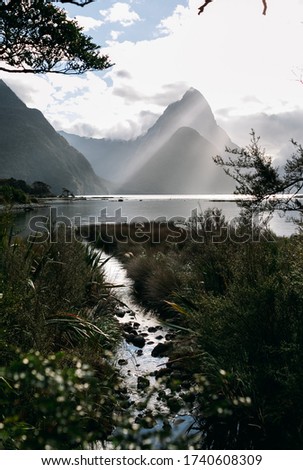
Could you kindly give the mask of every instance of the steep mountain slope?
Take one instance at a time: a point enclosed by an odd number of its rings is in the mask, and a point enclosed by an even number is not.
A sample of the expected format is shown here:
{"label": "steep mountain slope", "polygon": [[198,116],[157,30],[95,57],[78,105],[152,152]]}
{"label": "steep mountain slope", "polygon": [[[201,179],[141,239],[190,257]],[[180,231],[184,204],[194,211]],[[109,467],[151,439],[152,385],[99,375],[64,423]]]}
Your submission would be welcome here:
{"label": "steep mountain slope", "polygon": [[41,112],[35,109],[29,109],[12,91],[4,82],[0,79],[0,178],[11,178],[22,179],[30,184],[35,181],[43,181],[49,185],[54,193],[61,193],[63,186],[76,194],[90,194],[107,193],[108,191],[101,179],[94,172],[91,165],[81,153],[69,145],[69,143],[53,129]]}
{"label": "steep mountain slope", "polygon": [[223,172],[219,172],[215,166],[209,168],[205,161],[210,155],[216,155],[218,151],[215,146],[208,141],[195,130],[188,127],[182,127],[176,131],[170,139],[149,159],[147,163],[134,173],[133,177],[123,185],[123,192],[127,193],[158,194],[175,194],[212,193],[216,187],[218,192],[229,192],[233,190],[232,184]]}
{"label": "steep mountain slope", "polygon": [[82,137],[62,131],[59,133],[75,148],[86,156],[97,174],[102,175],[106,179],[113,181],[118,181],[121,177],[121,173],[126,166],[128,165],[138,146],[138,141],[127,141],[121,140],[99,139]]}
{"label": "steep mountain slope", "polygon": [[127,193],[225,193],[232,192],[234,188],[233,182],[213,163],[212,156],[224,153],[225,147],[235,147],[226,132],[217,125],[211,109],[206,100],[200,92],[191,87],[180,100],[169,105],[164,112],[146,134],[133,141],[113,141],[106,139],[87,139],[72,135],[64,134],[67,140],[84,154],[91,163],[97,174],[101,174],[114,182],[116,192]]}

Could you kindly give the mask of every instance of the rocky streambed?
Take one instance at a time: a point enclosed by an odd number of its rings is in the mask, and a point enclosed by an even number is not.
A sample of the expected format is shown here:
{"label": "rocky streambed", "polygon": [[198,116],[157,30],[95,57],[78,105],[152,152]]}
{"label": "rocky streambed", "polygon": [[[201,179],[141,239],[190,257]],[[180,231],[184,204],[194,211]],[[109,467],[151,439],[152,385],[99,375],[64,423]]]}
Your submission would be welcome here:
{"label": "rocky streambed", "polygon": [[177,332],[161,322],[153,312],[148,312],[135,302],[132,293],[132,282],[121,262],[113,256],[104,265],[105,273],[108,281],[114,285],[123,286],[117,288],[115,294],[121,303],[116,313],[123,330],[123,341],[116,355],[116,366],[124,382],[128,401],[127,408],[139,425],[140,432],[155,431],[165,428],[169,430],[170,439],[178,439],[178,437],[186,434],[190,428],[194,431],[194,418],[189,414],[186,404],[182,398],[183,392],[181,384],[173,385],[176,372],[167,367],[169,359],[169,355],[172,350]]}

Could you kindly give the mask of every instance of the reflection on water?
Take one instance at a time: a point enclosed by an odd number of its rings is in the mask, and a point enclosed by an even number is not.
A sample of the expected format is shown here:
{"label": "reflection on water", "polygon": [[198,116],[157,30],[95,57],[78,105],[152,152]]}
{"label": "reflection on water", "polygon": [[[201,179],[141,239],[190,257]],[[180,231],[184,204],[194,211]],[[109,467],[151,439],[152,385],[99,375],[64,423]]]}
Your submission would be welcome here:
{"label": "reflection on water", "polygon": [[[103,198],[92,197],[86,200],[78,199],[67,201],[54,200],[50,202],[50,206],[41,208],[31,212],[19,213],[15,215],[15,229],[30,232],[30,224],[34,217],[40,216],[56,218],[61,217],[62,223],[67,223],[67,218],[77,225],[82,224],[105,222],[125,222],[129,223],[137,221],[155,220],[161,218],[167,220],[176,219],[187,220],[196,212],[199,214],[209,208],[216,208],[221,209],[227,220],[231,220],[239,215],[239,208],[231,196],[224,200],[225,195],[183,196],[158,196],[147,195],[143,196],[127,196]],[[289,214],[281,214],[275,213],[270,222],[270,226],[278,236],[289,236],[294,233],[296,228],[294,223],[289,220]]]}
{"label": "reflection on water", "polygon": [[[119,323],[136,325],[138,334],[145,337],[145,345],[140,349],[124,339],[116,355],[116,366],[128,390],[132,406],[128,409],[133,417],[137,417],[142,409],[156,417],[152,426],[148,428],[140,427],[140,436],[152,434],[153,449],[161,448],[162,444],[158,439],[157,432],[162,429],[164,424],[163,417],[168,417],[170,425],[170,435],[169,439],[173,441],[189,432],[189,435],[196,434],[196,430],[188,431],[195,421],[194,417],[185,409],[175,413],[170,412],[165,402],[159,399],[158,393],[161,388],[167,393],[172,391],[160,384],[156,378],[156,372],[166,367],[167,357],[154,357],[152,352],[156,345],[166,341],[167,335],[171,335],[173,331],[158,319],[153,312],[149,312],[135,302],[132,293],[132,282],[120,261],[113,257],[108,259],[103,265],[107,280],[114,285],[123,286],[117,288],[115,295],[124,305],[125,315],[119,318]],[[148,380],[149,384],[148,389],[138,387],[138,382],[142,377]],[[105,261],[106,255],[101,261]],[[143,408],[139,406],[143,403]]]}

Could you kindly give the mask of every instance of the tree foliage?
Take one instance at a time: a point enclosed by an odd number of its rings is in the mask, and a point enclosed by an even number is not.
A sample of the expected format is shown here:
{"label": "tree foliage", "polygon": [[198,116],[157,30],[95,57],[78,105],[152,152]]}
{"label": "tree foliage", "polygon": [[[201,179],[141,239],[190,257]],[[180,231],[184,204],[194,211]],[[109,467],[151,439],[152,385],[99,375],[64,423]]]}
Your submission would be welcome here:
{"label": "tree foliage", "polygon": [[[17,73],[46,73],[79,74],[91,70],[103,70],[111,66],[107,55],[101,55],[98,46],[92,42],[92,38],[83,34],[82,29],[74,20],[69,20],[65,11],[44,0],[11,0],[6,3],[0,1],[0,70]],[[86,4],[91,2],[66,2],[62,3]]]}
{"label": "tree foliage", "polygon": [[303,146],[292,140],[295,150],[291,156],[286,162],[283,168],[274,166],[272,160],[261,147],[259,142],[261,138],[256,136],[252,129],[251,136],[251,144],[245,148],[226,149],[229,155],[226,159],[218,155],[214,159],[215,163],[223,168],[226,174],[232,177],[237,182],[235,194],[251,196],[245,205],[250,206],[254,205],[274,209],[303,211],[303,205],[296,196],[303,190]]}

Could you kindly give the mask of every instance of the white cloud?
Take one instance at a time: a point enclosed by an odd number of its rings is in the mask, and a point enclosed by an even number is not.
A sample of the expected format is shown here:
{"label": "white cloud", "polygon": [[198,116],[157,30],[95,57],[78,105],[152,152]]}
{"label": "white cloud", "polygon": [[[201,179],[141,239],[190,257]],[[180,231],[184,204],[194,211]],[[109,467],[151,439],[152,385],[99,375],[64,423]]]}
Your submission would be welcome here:
{"label": "white cloud", "polygon": [[110,34],[111,34],[111,37],[113,41],[117,41],[117,40],[123,33],[123,31],[118,31],[112,30]]}
{"label": "white cloud", "polygon": [[100,14],[104,19],[104,21],[112,23],[119,23],[125,27],[130,26],[136,22],[140,20],[140,16],[133,10],[131,8],[129,4],[120,2],[116,2],[112,7],[107,10],[100,10]]}
{"label": "white cloud", "polygon": [[177,5],[177,6],[172,15],[169,17],[162,19],[160,23],[157,28],[162,34],[170,34],[174,32],[177,26],[178,28],[182,26],[186,17],[187,17],[189,13],[189,9],[181,5]]}
{"label": "white cloud", "polygon": [[90,17],[78,15],[75,18],[79,25],[83,27],[85,32],[95,29],[99,28],[104,23],[102,20],[98,20],[92,17]]}
{"label": "white cloud", "polygon": [[[197,16],[197,9],[202,0],[189,0],[188,9],[177,4],[171,16],[162,20],[157,31],[159,36],[151,40],[117,42],[121,32],[118,26],[111,32],[111,46],[102,49],[116,65],[105,72],[85,74],[81,77],[47,76],[14,76],[7,74],[1,76],[28,105],[39,108],[58,129],[99,137],[132,138],[145,131],[164,110],[168,104],[180,98],[187,88],[193,86],[203,93],[223,127],[232,133],[231,138],[241,144],[249,139],[249,132],[254,122],[253,115],[257,113],[265,113],[269,115],[295,111],[303,102],[303,87],[291,72],[301,65],[302,58],[301,47],[303,36],[303,9],[302,0],[293,0],[292,8],[287,9],[283,0],[271,1],[266,18],[262,14],[262,4],[254,0],[246,2],[242,0],[217,0],[208,6],[203,15]],[[116,2],[111,9],[102,12],[104,22],[126,22],[126,26],[136,19],[126,15],[136,14],[127,3]],[[300,112],[293,117],[299,119]],[[262,134],[265,124],[260,129]],[[291,127],[294,121],[289,121]]]}

